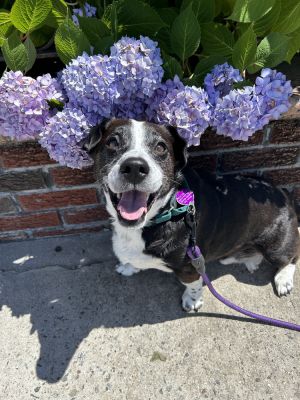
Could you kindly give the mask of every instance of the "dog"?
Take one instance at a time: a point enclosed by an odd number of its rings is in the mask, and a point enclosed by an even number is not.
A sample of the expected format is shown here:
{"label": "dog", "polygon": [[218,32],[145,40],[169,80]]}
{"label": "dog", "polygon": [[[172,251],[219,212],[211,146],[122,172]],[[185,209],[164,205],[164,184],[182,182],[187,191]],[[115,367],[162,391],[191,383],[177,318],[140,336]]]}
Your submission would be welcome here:
{"label": "dog", "polygon": [[132,120],[112,119],[92,129],[84,146],[94,160],[94,168],[96,179],[101,185],[106,201],[106,208],[111,217],[113,229],[112,243],[114,252],[120,262],[116,268],[118,273],[129,276],[146,269],[153,268],[167,272],[174,272],[185,287],[182,299],[182,308],[188,312],[197,312],[203,304],[202,293],[202,278],[192,265],[186,253],[190,238],[190,231],[187,226],[185,213],[173,216],[167,221],[160,223],[154,223],[156,216],[168,210],[174,202],[174,196],[186,181],[195,198],[196,242],[200,248],[206,262],[217,261],[223,264],[243,263],[250,272],[254,272],[265,259],[278,270],[275,275],[275,286],[279,296],[286,295],[292,290],[295,267],[300,255],[300,244],[297,219],[293,205],[286,192],[260,179],[240,176],[230,176],[216,177],[192,168],[188,165],[186,143],[179,135],[174,127],[160,125]]}

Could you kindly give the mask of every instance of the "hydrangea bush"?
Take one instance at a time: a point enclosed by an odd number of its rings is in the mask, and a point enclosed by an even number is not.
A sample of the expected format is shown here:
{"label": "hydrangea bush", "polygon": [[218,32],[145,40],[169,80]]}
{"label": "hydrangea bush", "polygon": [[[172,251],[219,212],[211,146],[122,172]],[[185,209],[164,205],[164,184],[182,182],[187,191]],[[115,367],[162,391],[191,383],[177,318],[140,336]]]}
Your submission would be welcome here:
{"label": "hydrangea bush", "polygon": [[[243,81],[239,71],[227,63],[216,65],[204,80],[204,88],[185,85],[179,77],[163,81],[163,63],[157,43],[142,35],[139,39],[123,37],[112,46],[110,55],[82,55],[73,60],[59,75],[59,79],[54,79],[47,75],[34,79],[26,77],[20,72],[6,72],[0,81],[0,120],[4,128],[3,134],[20,140],[34,137],[39,138],[41,145],[47,149],[51,157],[61,164],[74,168],[83,168],[93,162],[81,146],[91,127],[101,122],[103,118],[117,117],[151,121],[175,126],[188,145],[199,145],[201,136],[207,127],[212,126],[217,133],[241,140],[246,140],[256,131],[263,128],[271,119],[276,119],[289,108],[289,97],[292,93],[291,85],[283,74],[270,69],[263,69],[253,85]],[[54,105],[64,103],[64,109],[58,112]]]}

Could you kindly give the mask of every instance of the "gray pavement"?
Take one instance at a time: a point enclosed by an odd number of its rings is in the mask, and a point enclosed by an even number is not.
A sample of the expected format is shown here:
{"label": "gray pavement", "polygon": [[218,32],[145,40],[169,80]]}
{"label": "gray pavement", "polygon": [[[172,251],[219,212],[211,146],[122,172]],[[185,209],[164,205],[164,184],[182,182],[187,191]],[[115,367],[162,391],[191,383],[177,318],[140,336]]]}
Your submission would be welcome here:
{"label": "gray pavement", "polygon": [[[157,399],[188,400],[211,399],[258,399],[287,400],[300,399],[300,333],[254,323],[236,314],[216,300],[205,287],[205,303],[201,312],[195,315],[187,315],[180,308],[181,287],[172,275],[156,271],[147,271],[128,278],[120,276],[114,271],[115,258],[112,254],[109,231],[96,234],[13,243],[0,244],[0,372],[0,399],[11,400],[35,399],[84,400],[127,399],[132,400]],[[217,264],[209,266],[208,272],[217,290],[236,303],[257,312],[300,323],[300,272],[296,272],[296,283],[292,296],[280,299],[276,296],[271,282],[274,272],[267,265],[251,276],[242,266],[223,266]]]}

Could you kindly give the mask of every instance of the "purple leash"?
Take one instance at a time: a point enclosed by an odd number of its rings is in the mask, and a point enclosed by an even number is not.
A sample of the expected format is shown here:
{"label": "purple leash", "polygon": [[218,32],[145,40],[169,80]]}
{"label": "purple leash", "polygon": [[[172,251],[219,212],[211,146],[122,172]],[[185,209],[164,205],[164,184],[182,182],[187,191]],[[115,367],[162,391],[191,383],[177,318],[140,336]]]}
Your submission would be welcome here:
{"label": "purple leash", "polygon": [[300,332],[300,325],[285,321],[271,318],[266,316],[254,313],[238,306],[226,299],[217,292],[213,286],[210,280],[205,272],[205,263],[204,258],[198,246],[189,246],[187,250],[187,254],[191,260],[192,264],[195,268],[201,275],[205,283],[209,289],[212,294],[220,301],[227,306],[242,314],[270,325],[297,331]]}

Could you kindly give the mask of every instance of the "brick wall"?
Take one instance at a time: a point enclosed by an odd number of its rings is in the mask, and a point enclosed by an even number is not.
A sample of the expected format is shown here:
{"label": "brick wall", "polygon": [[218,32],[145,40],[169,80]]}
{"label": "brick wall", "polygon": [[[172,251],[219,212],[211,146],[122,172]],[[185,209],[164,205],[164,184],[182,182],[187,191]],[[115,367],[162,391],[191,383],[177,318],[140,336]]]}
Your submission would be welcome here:
{"label": "brick wall", "polygon": [[[95,183],[91,169],[81,171],[59,166],[50,160],[46,152],[35,142],[17,143],[3,141],[0,145],[0,240],[15,240],[45,236],[61,235],[100,230],[107,225],[107,214],[105,210]],[[225,138],[210,131],[202,135],[201,146],[192,150],[190,158],[193,165],[205,168],[220,175],[227,174],[240,173],[263,176],[279,186],[284,186],[292,193],[296,200],[300,217],[300,108],[294,107],[282,120],[274,122],[267,127],[264,131],[258,132],[247,142],[234,141],[229,138]]]}

